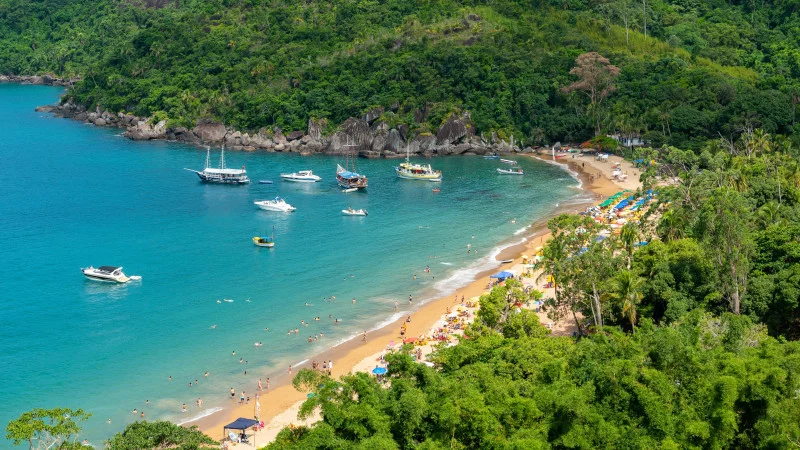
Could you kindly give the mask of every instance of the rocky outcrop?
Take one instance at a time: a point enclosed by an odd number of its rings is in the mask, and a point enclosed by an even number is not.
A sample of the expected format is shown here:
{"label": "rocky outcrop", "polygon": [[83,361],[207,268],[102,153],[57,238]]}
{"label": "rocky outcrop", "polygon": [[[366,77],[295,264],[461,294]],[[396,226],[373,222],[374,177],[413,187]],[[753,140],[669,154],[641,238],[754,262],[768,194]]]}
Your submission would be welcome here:
{"label": "rocky outcrop", "polygon": [[66,79],[57,77],[49,74],[42,75],[0,75],[0,82],[12,82],[26,84],[42,85],[61,86],[71,86],[76,82],[80,80],[79,78]]}
{"label": "rocky outcrop", "polygon": [[459,117],[455,114],[451,114],[451,115],[438,131],[436,135],[437,145],[446,145],[459,143],[463,138],[471,136],[474,132],[474,126],[468,118],[463,116]]}
{"label": "rocky outcrop", "polygon": [[[513,142],[505,142],[492,132],[488,141],[474,133],[474,125],[471,121],[468,113],[452,114],[434,134],[426,132],[414,134],[406,123],[391,127],[385,122],[377,119],[385,112],[380,108],[371,109],[361,118],[351,117],[341,124],[336,132],[326,138],[322,133],[327,125],[325,120],[309,120],[307,132],[295,131],[285,134],[277,126],[271,130],[262,128],[252,134],[225,127],[222,123],[211,120],[199,120],[192,130],[182,127],[167,128],[165,119],[154,124],[153,118],[143,118],[120,112],[116,114],[98,105],[91,111],[73,102],[71,98],[65,98],[61,104],[38,107],[36,111],[53,113],[57,117],[70,118],[99,126],[125,128],[124,135],[134,140],[166,139],[196,145],[225,145],[232,150],[246,151],[295,152],[305,155],[322,153],[335,155],[347,152],[354,152],[365,158],[403,158],[407,152],[428,157],[438,155],[483,155],[488,152],[507,153],[522,151]],[[429,105],[418,111],[421,117],[429,113]],[[46,77],[41,77],[43,83],[51,80]],[[9,76],[0,76],[1,80]]]}
{"label": "rocky outcrop", "polygon": [[227,133],[227,130],[223,124],[209,120],[200,120],[192,131],[201,141],[212,143],[218,143],[223,141]]}
{"label": "rocky outcrop", "polygon": [[129,127],[124,135],[133,140],[142,140],[165,139],[167,138],[166,131],[166,121],[162,120],[156,124],[152,124],[148,121],[139,121],[136,125]]}

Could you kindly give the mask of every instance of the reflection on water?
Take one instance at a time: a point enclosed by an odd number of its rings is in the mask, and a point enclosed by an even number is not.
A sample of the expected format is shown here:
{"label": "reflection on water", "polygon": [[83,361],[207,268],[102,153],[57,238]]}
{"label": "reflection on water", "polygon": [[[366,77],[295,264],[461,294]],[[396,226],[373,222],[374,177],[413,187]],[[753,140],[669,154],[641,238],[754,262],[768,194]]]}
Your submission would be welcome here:
{"label": "reflection on water", "polygon": [[84,290],[87,295],[87,301],[90,303],[104,303],[108,300],[119,300],[125,298],[128,293],[129,285],[133,287],[141,284],[141,281],[133,281],[126,283],[107,282],[85,279],[84,282]]}

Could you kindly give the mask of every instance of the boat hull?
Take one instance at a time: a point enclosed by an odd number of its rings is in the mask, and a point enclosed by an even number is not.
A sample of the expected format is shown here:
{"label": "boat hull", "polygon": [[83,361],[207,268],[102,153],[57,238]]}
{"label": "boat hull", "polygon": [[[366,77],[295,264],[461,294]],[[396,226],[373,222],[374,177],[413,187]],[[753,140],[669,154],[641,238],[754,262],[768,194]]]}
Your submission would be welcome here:
{"label": "boat hull", "polygon": [[250,182],[249,178],[245,177],[225,177],[211,176],[198,172],[198,176],[202,182],[206,183],[215,184],[240,185],[249,184]]}
{"label": "boat hull", "polygon": [[319,182],[322,178],[317,176],[311,177],[297,177],[281,175],[281,180],[290,182],[307,183],[312,183]]}
{"label": "boat hull", "polygon": [[342,214],[349,216],[367,216],[369,212],[362,210],[353,210],[355,211],[342,210]]}
{"label": "boat hull", "polygon": [[502,175],[524,175],[524,171],[513,171],[509,170],[497,169],[497,172]]}
{"label": "boat hull", "polygon": [[442,176],[439,174],[419,174],[407,173],[396,167],[395,170],[398,177],[402,179],[417,180],[434,182],[438,182],[442,181]]}
{"label": "boat hull", "polygon": [[277,212],[291,212],[295,211],[296,208],[292,207],[288,208],[284,207],[273,206],[269,205],[257,204],[257,205],[261,210]]}

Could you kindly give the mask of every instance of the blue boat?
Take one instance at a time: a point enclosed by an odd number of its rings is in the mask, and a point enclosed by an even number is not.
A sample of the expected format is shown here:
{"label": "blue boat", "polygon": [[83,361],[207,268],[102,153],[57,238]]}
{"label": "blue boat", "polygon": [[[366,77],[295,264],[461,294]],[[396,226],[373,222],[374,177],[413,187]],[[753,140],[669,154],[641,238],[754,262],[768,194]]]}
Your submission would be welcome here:
{"label": "blue boat", "polygon": [[499,155],[498,155],[495,153],[489,153],[491,154],[484,155],[484,159],[491,160],[495,160],[499,159]]}

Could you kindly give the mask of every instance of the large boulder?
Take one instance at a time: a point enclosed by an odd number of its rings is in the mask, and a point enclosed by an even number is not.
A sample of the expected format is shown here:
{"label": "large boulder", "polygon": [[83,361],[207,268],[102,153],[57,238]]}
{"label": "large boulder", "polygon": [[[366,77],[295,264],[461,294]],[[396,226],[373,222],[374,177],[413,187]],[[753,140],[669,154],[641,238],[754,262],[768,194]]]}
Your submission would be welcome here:
{"label": "large boulder", "polygon": [[326,119],[320,119],[316,120],[312,119],[309,119],[307,134],[309,136],[313,139],[317,141],[322,141],[322,130],[326,127],[327,123]]}
{"label": "large boulder", "polygon": [[399,132],[395,129],[391,129],[387,137],[386,143],[384,146],[384,150],[395,153],[405,152],[404,143],[402,138]]}
{"label": "large boulder", "polygon": [[416,138],[416,140],[419,144],[420,152],[424,153],[428,153],[434,150],[436,143],[436,137],[431,135],[421,135]]}
{"label": "large boulder", "polygon": [[371,150],[377,152],[383,151],[387,141],[388,137],[388,133],[383,130],[378,132],[377,132],[373,138],[371,145]]}
{"label": "large boulder", "polygon": [[471,137],[474,133],[474,126],[466,114],[462,119],[455,114],[451,114],[447,121],[443,124],[437,132],[437,145],[457,144],[465,137]]}
{"label": "large boulder", "polygon": [[304,136],[304,132],[300,131],[294,131],[285,136],[288,141],[294,141],[299,139],[303,137]]}
{"label": "large boulder", "polygon": [[277,144],[282,144],[285,146],[288,142],[288,141],[283,133],[281,128],[277,127],[276,126],[273,130],[273,141]]}
{"label": "large boulder", "polygon": [[342,154],[346,152],[353,152],[370,151],[372,139],[372,135],[368,123],[361,119],[350,117],[341,125],[339,130],[331,136],[325,149],[325,153],[330,154]]}
{"label": "large boulder", "polygon": [[198,137],[205,142],[221,142],[227,133],[225,126],[221,123],[208,120],[200,120],[192,131]]}
{"label": "large boulder", "polygon": [[154,125],[147,121],[139,121],[135,126],[129,127],[124,135],[133,140],[166,139],[166,120],[163,120]]}
{"label": "large boulder", "polygon": [[470,151],[471,147],[470,144],[466,143],[462,143],[451,147],[452,154],[460,155],[466,153],[464,152]]}
{"label": "large boulder", "polygon": [[97,126],[106,126],[107,124],[107,120],[101,117],[100,118],[96,118],[93,123]]}
{"label": "large boulder", "polygon": [[262,128],[255,134],[249,138],[249,145],[259,148],[266,149],[274,147],[274,143],[268,135],[266,129]]}
{"label": "large boulder", "polygon": [[173,129],[168,129],[166,134],[168,140],[174,140],[179,142],[192,143],[198,143],[199,139],[194,133],[186,128],[182,127],[178,127]]}
{"label": "large boulder", "polygon": [[384,107],[378,107],[368,110],[363,117],[363,120],[370,124],[383,115],[384,111]]}
{"label": "large boulder", "polygon": [[36,85],[40,85],[44,84],[44,81],[42,77],[40,76],[32,76],[29,78],[29,82],[32,84]]}
{"label": "large boulder", "polygon": [[243,146],[242,137],[241,132],[237,131],[233,131],[225,135],[224,140],[225,144],[230,147],[239,146]]}

